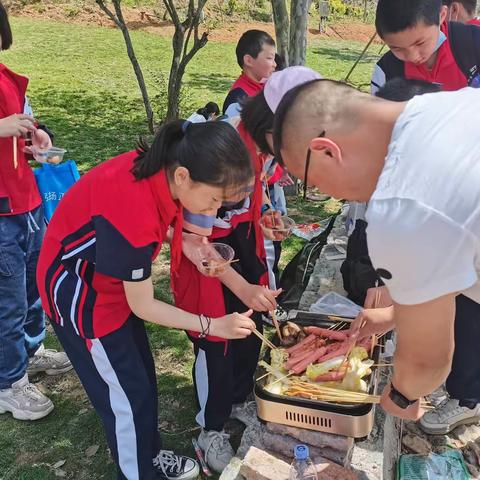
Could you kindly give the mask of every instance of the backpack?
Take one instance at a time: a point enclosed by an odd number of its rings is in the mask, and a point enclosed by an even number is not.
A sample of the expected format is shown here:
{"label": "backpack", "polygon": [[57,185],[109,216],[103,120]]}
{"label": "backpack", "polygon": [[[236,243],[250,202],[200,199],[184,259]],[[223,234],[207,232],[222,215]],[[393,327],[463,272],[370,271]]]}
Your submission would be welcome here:
{"label": "backpack", "polygon": [[308,242],[304,246],[287,265],[283,271],[280,280],[280,287],[284,290],[278,300],[280,305],[286,310],[297,309],[304,291],[308,283],[317,261],[324,246],[326,245],[328,236],[333,228],[336,216],[332,216],[326,229]]}
{"label": "backpack", "polygon": [[362,307],[364,304],[368,288],[375,287],[378,281],[379,286],[384,285],[375,270],[371,262],[368,251],[366,230],[368,223],[362,219],[358,219],[355,224],[355,228],[349,238],[347,246],[347,257],[340,269],[342,276],[345,290],[348,294],[348,298]]}
{"label": "backpack", "polygon": [[[465,76],[467,80],[467,85],[476,88],[480,88],[480,27],[473,25],[468,25],[456,22],[448,22],[448,39],[453,55],[458,66]],[[386,75],[386,81],[395,78],[405,76],[405,62],[399,60],[390,50],[382,57],[378,63]]]}

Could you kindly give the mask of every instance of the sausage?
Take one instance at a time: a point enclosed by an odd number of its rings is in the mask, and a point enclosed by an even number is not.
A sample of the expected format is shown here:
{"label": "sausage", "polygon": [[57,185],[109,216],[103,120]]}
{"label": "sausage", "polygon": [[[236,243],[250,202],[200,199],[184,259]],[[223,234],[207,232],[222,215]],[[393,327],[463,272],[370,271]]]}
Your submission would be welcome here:
{"label": "sausage", "polygon": [[329,330],[325,328],[311,326],[304,328],[307,333],[316,335],[335,340],[341,341],[345,341],[348,337],[348,333],[341,331]]}
{"label": "sausage", "polygon": [[299,351],[306,347],[306,346],[314,343],[316,339],[316,335],[312,334],[308,336],[303,340],[292,347],[291,347],[286,350],[289,355],[291,355],[298,351]]}
{"label": "sausage", "polygon": [[326,347],[321,347],[314,351],[309,355],[299,362],[292,367],[290,371],[297,375],[303,373],[307,368],[310,364],[315,362],[326,353]]}
{"label": "sausage", "polygon": [[346,370],[341,370],[343,371],[334,371],[323,374],[316,377],[315,380],[317,382],[322,382],[339,381],[343,380],[346,374]]}

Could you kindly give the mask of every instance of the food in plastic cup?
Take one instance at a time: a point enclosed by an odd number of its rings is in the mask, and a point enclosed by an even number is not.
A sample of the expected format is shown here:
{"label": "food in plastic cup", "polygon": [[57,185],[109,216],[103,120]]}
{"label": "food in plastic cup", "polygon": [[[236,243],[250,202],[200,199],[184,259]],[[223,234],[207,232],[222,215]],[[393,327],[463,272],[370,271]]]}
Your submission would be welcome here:
{"label": "food in plastic cup", "polygon": [[295,221],[287,216],[283,216],[279,217],[274,215],[270,215],[267,211],[266,215],[265,213],[260,220],[260,225],[262,229],[264,236],[268,239],[275,241],[281,241],[285,239],[290,236],[293,229],[295,225]]}
{"label": "food in plastic cup", "polygon": [[235,252],[229,245],[222,243],[208,243],[198,248],[198,252],[200,263],[199,270],[204,276],[215,277],[224,273],[234,257]]}
{"label": "food in plastic cup", "polygon": [[37,162],[42,163],[59,164],[63,159],[66,150],[61,148],[55,147],[51,147],[45,150],[40,149],[32,145],[31,150],[33,156]]}

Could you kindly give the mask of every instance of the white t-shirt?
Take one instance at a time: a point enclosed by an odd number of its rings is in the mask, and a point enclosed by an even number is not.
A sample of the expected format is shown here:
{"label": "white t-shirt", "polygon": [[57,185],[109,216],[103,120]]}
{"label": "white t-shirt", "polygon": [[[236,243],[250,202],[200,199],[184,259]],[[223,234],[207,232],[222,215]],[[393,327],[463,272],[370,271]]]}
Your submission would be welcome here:
{"label": "white t-shirt", "polygon": [[412,305],[426,302],[450,293],[461,292],[480,304],[480,89],[465,88],[459,91],[436,93],[418,96],[411,100],[395,124],[384,167],[367,210],[369,252],[375,268],[385,270],[379,272],[388,287],[392,297],[399,304]]}

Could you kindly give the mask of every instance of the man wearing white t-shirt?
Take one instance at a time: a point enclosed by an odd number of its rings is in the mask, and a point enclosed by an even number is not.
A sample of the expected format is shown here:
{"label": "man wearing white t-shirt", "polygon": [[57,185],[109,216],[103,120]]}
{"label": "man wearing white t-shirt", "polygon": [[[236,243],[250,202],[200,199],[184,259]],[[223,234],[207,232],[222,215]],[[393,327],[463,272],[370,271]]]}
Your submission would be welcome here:
{"label": "man wearing white t-shirt", "polygon": [[480,304],[480,90],[464,89],[458,92],[428,94],[404,103],[389,102],[360,92],[346,85],[326,80],[317,80],[294,89],[285,96],[276,113],[274,138],[277,156],[283,159],[289,171],[333,197],[368,202],[368,245],[373,264],[385,282],[395,303],[393,309],[379,309],[374,313],[378,318],[377,328],[384,331],[394,326],[397,332],[397,345],[392,382],[382,394],[382,405],[386,411],[403,418],[418,419],[423,413],[417,400],[430,393],[441,384],[449,373],[454,345],[454,329],[455,296],[460,292]]}

